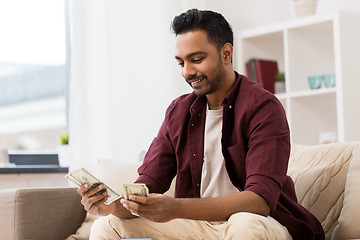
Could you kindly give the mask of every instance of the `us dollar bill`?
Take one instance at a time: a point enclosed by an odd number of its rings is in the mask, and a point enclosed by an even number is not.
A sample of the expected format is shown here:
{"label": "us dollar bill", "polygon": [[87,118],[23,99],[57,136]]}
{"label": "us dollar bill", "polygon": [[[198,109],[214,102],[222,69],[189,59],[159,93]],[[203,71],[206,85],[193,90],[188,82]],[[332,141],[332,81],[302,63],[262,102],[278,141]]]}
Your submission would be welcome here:
{"label": "us dollar bill", "polygon": [[123,184],[125,198],[129,200],[130,195],[136,195],[143,196],[147,197],[149,195],[149,191],[146,185],[144,184],[135,183],[133,184]]}
{"label": "us dollar bill", "polygon": [[104,185],[104,189],[103,189],[95,194],[95,195],[99,195],[106,191],[108,192],[108,197],[106,201],[104,202],[107,206],[113,202],[118,199],[122,197],[122,195],[116,192],[108,186],[98,179],[85,169],[81,168],[73,171],[67,174],[65,177],[66,178],[79,186],[85,185],[83,184],[88,183],[90,189],[102,184]]}

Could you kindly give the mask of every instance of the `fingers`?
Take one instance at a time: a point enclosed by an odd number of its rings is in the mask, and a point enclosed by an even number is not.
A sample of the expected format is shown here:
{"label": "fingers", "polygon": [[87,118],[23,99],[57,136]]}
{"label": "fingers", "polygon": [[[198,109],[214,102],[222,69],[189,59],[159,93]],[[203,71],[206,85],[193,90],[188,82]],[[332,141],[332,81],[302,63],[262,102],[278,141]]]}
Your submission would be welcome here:
{"label": "fingers", "polygon": [[137,196],[131,196],[131,200],[121,199],[120,203],[121,202],[125,208],[131,212],[134,215],[140,216],[155,222],[165,222],[170,220],[174,218],[174,211],[173,213],[174,202],[171,198],[161,194],[152,194],[147,197]]}
{"label": "fingers", "polygon": [[106,200],[108,195],[107,191],[104,191],[104,185],[102,184],[96,187],[89,189],[89,185],[87,184],[83,184],[77,191],[78,194],[82,196],[81,203],[84,207],[84,209],[90,213],[95,214],[97,214],[99,210],[98,209],[99,204],[103,204]]}
{"label": "fingers", "polygon": [[104,192],[99,194],[85,193],[86,194],[82,197],[81,202],[85,207],[85,204],[89,202],[90,203],[95,203],[103,199],[103,198],[108,196],[108,195],[107,191]]}
{"label": "fingers", "polygon": [[90,189],[89,185],[90,184],[86,183],[85,184],[81,186],[77,189],[77,193],[81,196],[85,196],[86,194],[90,196],[95,194],[100,191],[104,188],[104,185],[102,184],[100,184],[96,187]]}
{"label": "fingers", "polygon": [[89,187],[89,186],[87,183],[81,186],[77,189],[77,193],[81,196],[85,196],[83,195],[85,194]]}
{"label": "fingers", "polygon": [[132,202],[133,201],[144,204],[148,204],[148,197],[134,195],[130,195],[129,198]]}
{"label": "fingers", "polygon": [[120,201],[122,204],[124,208],[125,208],[133,214],[133,215],[138,216],[139,216],[139,209],[140,203],[138,203],[124,199],[121,199]]}
{"label": "fingers", "polygon": [[88,189],[85,193],[84,196],[91,197],[94,195],[97,195],[103,192],[104,192],[104,186],[105,185],[101,184],[96,187]]}
{"label": "fingers", "polygon": [[158,201],[158,197],[162,196],[159,194],[151,194],[147,197],[136,195],[130,195],[129,197],[131,201],[133,201],[144,204],[152,204]]}
{"label": "fingers", "polygon": [[88,212],[94,214],[98,214],[98,210],[101,205],[98,204],[104,204],[107,198],[107,192],[105,192],[101,194],[93,197],[88,198],[84,201],[81,203],[84,205],[84,209]]}
{"label": "fingers", "polygon": [[156,203],[158,203],[160,199],[158,197],[162,195],[156,194],[151,194],[147,197],[135,195],[130,195],[130,200],[122,199],[120,201],[126,209],[130,211],[133,214],[138,216],[139,215],[146,215],[147,212],[151,212],[156,210]]}
{"label": "fingers", "polygon": [[103,189],[104,189],[104,185],[102,184],[99,185],[99,186],[89,189],[89,185],[86,183],[77,189],[77,193],[81,196],[84,197],[90,197],[96,194],[98,195],[100,191],[100,193],[105,192]]}

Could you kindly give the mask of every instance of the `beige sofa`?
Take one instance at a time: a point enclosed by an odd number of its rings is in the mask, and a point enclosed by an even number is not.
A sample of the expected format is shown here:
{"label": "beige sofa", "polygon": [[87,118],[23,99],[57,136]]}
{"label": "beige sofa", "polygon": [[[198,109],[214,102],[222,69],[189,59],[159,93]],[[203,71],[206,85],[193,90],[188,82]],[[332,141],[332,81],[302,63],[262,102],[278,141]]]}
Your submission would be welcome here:
{"label": "beige sofa", "polygon": [[[323,225],[326,235],[326,239],[360,239],[360,143],[341,143],[312,146],[293,145],[290,158],[288,174],[293,177],[299,202],[316,216]],[[13,189],[0,191],[0,240],[17,239],[34,239],[38,240],[59,239],[88,239],[90,227],[96,216],[86,215],[80,203],[80,199],[76,192],[76,188],[36,188],[31,189]],[[107,160],[99,161],[97,176],[116,190],[122,192],[122,184],[134,181],[136,177],[136,170],[140,163],[128,164],[122,164]],[[173,194],[173,185],[167,194]]]}

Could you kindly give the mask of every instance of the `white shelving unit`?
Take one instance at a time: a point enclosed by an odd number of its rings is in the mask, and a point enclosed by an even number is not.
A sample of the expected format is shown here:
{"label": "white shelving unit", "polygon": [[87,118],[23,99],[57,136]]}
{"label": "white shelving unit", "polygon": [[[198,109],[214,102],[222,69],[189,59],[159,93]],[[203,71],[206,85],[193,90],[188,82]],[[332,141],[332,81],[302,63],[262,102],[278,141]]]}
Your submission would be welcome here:
{"label": "white shelving unit", "polygon": [[[360,13],[340,12],[330,15],[322,16],[313,16],[282,23],[245,30],[235,36],[235,54],[234,65],[241,73],[245,74],[245,63],[251,58],[272,59],[278,62],[279,71],[285,72],[286,93],[276,94],[286,110],[291,130],[292,142],[307,145],[319,144],[319,136],[328,133],[335,133],[337,142],[350,141],[360,141],[360,110],[358,106],[360,102]],[[328,88],[323,85],[320,89],[310,89],[308,82],[308,75],[336,74],[336,86]]]}

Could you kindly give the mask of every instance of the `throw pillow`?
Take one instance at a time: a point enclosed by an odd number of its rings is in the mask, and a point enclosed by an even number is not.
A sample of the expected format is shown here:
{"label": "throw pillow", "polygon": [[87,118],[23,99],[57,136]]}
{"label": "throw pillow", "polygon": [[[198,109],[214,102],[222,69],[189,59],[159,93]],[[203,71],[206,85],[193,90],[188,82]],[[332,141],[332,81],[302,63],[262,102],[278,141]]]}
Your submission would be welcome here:
{"label": "throw pillow", "polygon": [[97,177],[105,183],[111,188],[118,193],[123,194],[123,184],[128,183],[133,183],[137,179],[138,175],[137,170],[142,163],[143,162],[127,163],[122,163],[109,160],[105,159],[106,160],[99,160],[98,163],[97,173]]}
{"label": "throw pillow", "polygon": [[330,239],[332,233],[336,225],[342,206],[344,196],[343,195],[349,163],[353,157],[352,153],[354,148],[359,145],[355,143],[335,143],[313,146],[307,146],[293,145],[289,162],[288,174],[293,178],[295,184],[295,188],[299,203],[307,209],[318,218],[322,225],[326,235],[326,239]]}
{"label": "throw pillow", "polygon": [[360,239],[360,229],[359,225],[360,221],[360,208],[359,210],[360,197],[360,143],[359,146],[354,150],[353,154],[353,158],[350,163],[346,183],[343,205],[338,222],[339,222],[334,231],[332,240],[343,239]]}

